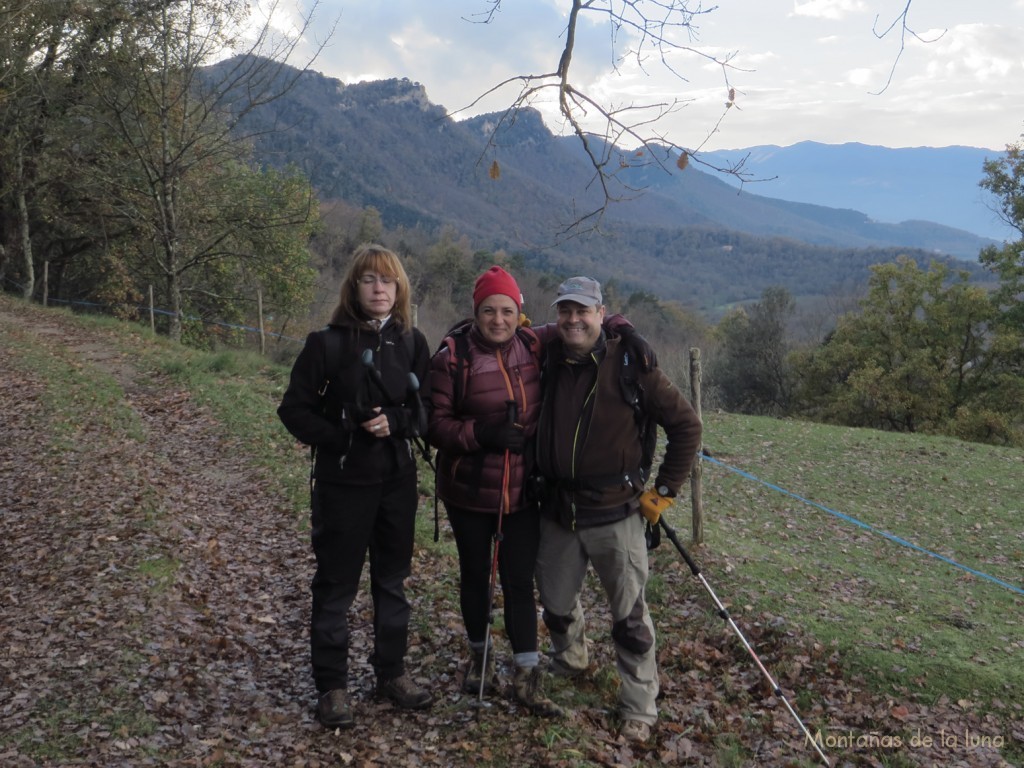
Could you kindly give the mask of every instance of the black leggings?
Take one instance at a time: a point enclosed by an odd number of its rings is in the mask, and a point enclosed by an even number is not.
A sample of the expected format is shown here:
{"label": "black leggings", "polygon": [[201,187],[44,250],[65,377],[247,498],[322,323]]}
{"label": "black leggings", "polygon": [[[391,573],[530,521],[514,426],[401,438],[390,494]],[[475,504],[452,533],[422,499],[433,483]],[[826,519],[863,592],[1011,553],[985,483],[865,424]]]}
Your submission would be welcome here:
{"label": "black leggings", "polygon": [[[500,543],[498,569],[504,602],[504,617],[505,627],[513,653],[535,652],[537,648],[537,611],[534,587],[534,577],[539,538],[539,516],[535,507],[530,507],[502,517],[502,539]],[[469,642],[483,644],[487,636],[489,611],[488,597],[492,560],[492,545],[499,515],[467,511],[445,504],[458,549],[460,565],[460,605]]]}
{"label": "black leggings", "polygon": [[360,486],[317,482],[312,493],[311,539],[317,565],[312,582],[311,647],[313,673],[317,689],[320,693],[347,686],[350,638],[348,614],[356,596],[367,552],[369,556],[370,591],[373,605],[374,646],[370,661],[379,680],[387,680],[403,674],[411,609],[404,592],[404,581],[409,576],[413,551],[415,516],[418,500],[415,472],[383,483]]}

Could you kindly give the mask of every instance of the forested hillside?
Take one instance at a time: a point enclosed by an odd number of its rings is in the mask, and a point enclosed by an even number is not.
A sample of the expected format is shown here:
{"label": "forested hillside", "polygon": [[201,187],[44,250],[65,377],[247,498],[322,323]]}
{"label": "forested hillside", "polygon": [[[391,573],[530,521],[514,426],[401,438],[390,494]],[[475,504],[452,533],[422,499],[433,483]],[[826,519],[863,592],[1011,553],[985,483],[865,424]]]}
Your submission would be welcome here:
{"label": "forested hillside", "polygon": [[[623,200],[610,206],[598,232],[566,238],[568,224],[600,201],[588,167],[573,140],[554,137],[533,111],[520,112],[508,128],[489,136],[498,116],[455,122],[429,100],[423,86],[403,79],[350,85],[309,71],[281,99],[251,112],[239,127],[256,135],[256,156],[273,165],[295,164],[306,172],[323,198],[378,209],[385,227],[436,230],[445,225],[470,238],[474,249],[518,253],[526,265],[557,272],[587,271],[602,279],[617,278],[628,289],[646,290],[713,316],[728,304],[757,299],[766,287],[783,286],[799,300],[864,286],[870,265],[904,253],[923,265],[945,253],[974,256],[988,241],[936,224],[880,225],[855,212],[782,202],[737,191],[695,167],[670,176],[652,168],[624,177]],[[974,262],[957,262],[961,266],[982,277]]]}

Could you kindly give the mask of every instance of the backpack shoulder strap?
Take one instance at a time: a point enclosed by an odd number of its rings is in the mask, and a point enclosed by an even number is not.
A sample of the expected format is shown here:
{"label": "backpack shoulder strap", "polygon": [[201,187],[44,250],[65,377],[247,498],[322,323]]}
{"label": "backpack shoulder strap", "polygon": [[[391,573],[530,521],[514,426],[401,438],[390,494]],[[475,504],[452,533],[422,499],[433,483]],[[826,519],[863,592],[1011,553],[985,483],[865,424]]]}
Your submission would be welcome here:
{"label": "backpack shoulder strap", "polygon": [[342,345],[342,333],[340,329],[328,326],[320,331],[324,346],[324,380],[318,393],[321,397],[325,396],[331,382],[337,380],[341,367]]}
{"label": "backpack shoulder strap", "polygon": [[633,410],[642,447],[641,469],[644,482],[648,479],[653,462],[657,441],[657,425],[647,413],[645,407],[645,391],[638,379],[640,361],[631,357],[628,350],[623,350],[619,376],[620,389],[624,400]]}
{"label": "backpack shoulder strap", "polygon": [[450,343],[450,360],[454,360],[453,395],[453,401],[457,410],[465,394],[466,385],[468,378],[470,352],[467,326],[448,336]]}
{"label": "backpack shoulder strap", "polygon": [[444,336],[436,351],[435,355],[447,349],[449,353],[449,367],[453,373],[453,404],[456,409],[461,401],[465,390],[465,382],[468,377],[468,369],[467,362],[469,355],[468,333],[472,325],[472,319],[465,319],[451,326]]}
{"label": "backpack shoulder strap", "polygon": [[544,345],[542,345],[539,338],[536,333],[531,327],[520,326],[516,328],[516,333],[525,344],[537,362],[539,367],[542,366],[544,355]]}

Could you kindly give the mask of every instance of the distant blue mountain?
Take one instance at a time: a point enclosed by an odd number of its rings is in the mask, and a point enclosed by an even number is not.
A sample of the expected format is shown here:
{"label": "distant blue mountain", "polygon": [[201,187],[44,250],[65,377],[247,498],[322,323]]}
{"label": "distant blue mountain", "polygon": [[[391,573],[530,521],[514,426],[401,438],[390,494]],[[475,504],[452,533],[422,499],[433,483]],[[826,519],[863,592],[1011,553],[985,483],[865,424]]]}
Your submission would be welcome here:
{"label": "distant blue mountain", "polygon": [[[929,221],[936,222],[999,241],[1014,237],[1015,231],[1002,223],[992,210],[994,199],[978,185],[984,176],[983,161],[1002,157],[1004,152],[962,146],[901,148],[895,149],[858,143],[831,145],[807,141],[784,147],[768,145],[742,149],[701,152],[699,158],[714,165],[733,164],[745,159],[745,168],[754,178],[771,180],[744,185],[744,189],[753,194],[777,199],[859,211],[879,222]],[[736,187],[741,183],[733,177],[722,175],[722,179]]]}

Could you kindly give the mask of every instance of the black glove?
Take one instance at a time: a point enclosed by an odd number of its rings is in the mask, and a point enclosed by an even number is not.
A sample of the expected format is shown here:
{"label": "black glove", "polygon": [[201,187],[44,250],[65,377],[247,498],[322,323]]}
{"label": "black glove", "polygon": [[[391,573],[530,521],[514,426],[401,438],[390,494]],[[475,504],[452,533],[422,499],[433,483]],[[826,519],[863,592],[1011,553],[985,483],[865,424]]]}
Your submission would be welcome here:
{"label": "black glove", "polygon": [[350,429],[355,429],[361,424],[375,417],[376,413],[370,409],[363,408],[356,404],[352,403],[345,403],[343,407],[343,423],[347,423]]}
{"label": "black glove", "polygon": [[657,367],[656,355],[648,341],[631,326],[616,327],[613,332],[621,338],[623,348],[628,351],[633,358],[639,361],[641,370],[646,373]]}
{"label": "black glove", "polygon": [[526,438],[525,433],[521,426],[507,423],[483,424],[479,421],[474,423],[474,435],[477,442],[481,447],[490,450],[508,450],[517,454],[521,454],[525,446]]}

